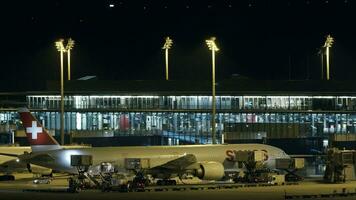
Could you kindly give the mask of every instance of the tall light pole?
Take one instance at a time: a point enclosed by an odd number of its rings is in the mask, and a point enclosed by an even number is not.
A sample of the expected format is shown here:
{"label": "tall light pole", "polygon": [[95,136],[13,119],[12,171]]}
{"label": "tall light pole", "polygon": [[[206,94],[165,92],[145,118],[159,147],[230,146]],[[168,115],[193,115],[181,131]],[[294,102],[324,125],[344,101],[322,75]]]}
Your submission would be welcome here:
{"label": "tall light pole", "polygon": [[68,72],[68,80],[72,79],[71,78],[70,59],[70,52],[71,50],[74,46],[74,39],[73,41],[70,37],[65,48],[63,44],[64,40],[65,39],[60,39],[54,43],[57,49],[60,53],[60,80],[61,78],[60,83],[61,102],[60,121],[60,130],[61,144],[64,145],[64,81],[63,64],[64,66],[63,55],[66,51],[67,52]]}
{"label": "tall light pole", "polygon": [[71,53],[70,53],[72,48],[73,48],[75,43],[74,40],[73,41],[70,37],[69,39],[65,49],[67,53],[68,65],[68,80],[71,80],[71,64],[70,66],[71,62],[70,61]]}
{"label": "tall light pole", "polygon": [[65,49],[63,43],[63,41],[65,40],[61,39],[57,41],[56,40],[55,45],[60,53],[60,69],[61,79],[60,83],[61,85],[60,89],[61,97],[61,105],[60,122],[60,130],[61,144],[64,145],[64,88],[63,71],[63,55],[66,50]]}
{"label": "tall light pole", "polygon": [[165,38],[165,43],[162,48],[163,49],[165,49],[165,56],[166,72],[166,80],[169,80],[168,65],[169,64],[168,61],[168,51],[171,47],[173,43],[172,39],[171,39],[168,37]]}
{"label": "tall light pole", "polygon": [[212,133],[212,143],[215,144],[216,144],[216,139],[215,120],[216,108],[215,89],[215,52],[218,51],[219,51],[219,49],[215,43],[216,38],[214,37],[209,38],[211,39],[206,40],[206,43],[210,51],[211,49],[212,53],[212,115],[211,119]]}
{"label": "tall light pole", "polygon": [[332,47],[332,46],[334,42],[334,38],[329,35],[328,35],[325,42],[323,47],[327,48],[326,49],[326,73],[327,77],[326,77],[328,81],[330,79],[329,66],[330,65],[329,58],[330,60],[329,55],[329,48]]}

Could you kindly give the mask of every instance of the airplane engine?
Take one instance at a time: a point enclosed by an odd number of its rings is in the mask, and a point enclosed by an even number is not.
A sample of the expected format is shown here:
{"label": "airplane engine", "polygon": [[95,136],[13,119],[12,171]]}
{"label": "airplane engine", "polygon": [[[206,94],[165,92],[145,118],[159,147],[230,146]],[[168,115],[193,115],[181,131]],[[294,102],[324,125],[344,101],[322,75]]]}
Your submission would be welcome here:
{"label": "airplane engine", "polygon": [[200,168],[196,170],[196,176],[200,178],[200,179],[209,180],[221,180],[224,175],[224,167],[221,163],[217,162],[209,161],[211,162],[202,162],[198,164],[200,164]]}

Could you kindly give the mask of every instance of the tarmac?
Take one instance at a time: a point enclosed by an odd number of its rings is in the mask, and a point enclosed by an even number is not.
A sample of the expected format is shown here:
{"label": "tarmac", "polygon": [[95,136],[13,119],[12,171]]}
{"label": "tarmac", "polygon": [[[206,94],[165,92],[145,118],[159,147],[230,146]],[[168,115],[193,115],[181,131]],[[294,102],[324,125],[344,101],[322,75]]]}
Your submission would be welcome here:
{"label": "tarmac", "polygon": [[182,200],[195,199],[202,199],[207,200],[211,199],[258,200],[267,200],[271,199],[275,200],[296,199],[314,199],[318,200],[331,199],[342,199],[347,200],[356,199],[356,181],[349,181],[345,183],[335,184],[326,183],[316,180],[309,180],[301,182],[298,184],[274,186],[255,186],[251,185],[232,187],[219,187],[212,185],[209,187],[201,187],[198,185],[191,185],[175,187],[152,187],[143,192],[131,192],[127,193],[113,192],[102,192],[99,190],[86,190],[79,193],[70,193],[66,192],[68,185],[67,180],[68,176],[57,174],[50,184],[33,184],[33,174],[16,174],[16,181],[0,181],[0,200],[26,199],[37,200],[37,199],[54,200],[78,200],[107,199],[144,200],[148,199],[159,200],[171,200],[178,199]]}

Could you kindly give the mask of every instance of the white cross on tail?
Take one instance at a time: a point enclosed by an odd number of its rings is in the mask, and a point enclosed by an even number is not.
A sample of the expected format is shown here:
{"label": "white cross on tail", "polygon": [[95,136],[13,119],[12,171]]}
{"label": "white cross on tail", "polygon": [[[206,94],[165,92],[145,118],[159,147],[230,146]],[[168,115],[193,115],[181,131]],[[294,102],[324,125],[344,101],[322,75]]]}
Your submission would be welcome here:
{"label": "white cross on tail", "polygon": [[36,121],[32,121],[32,127],[27,127],[26,130],[27,133],[31,133],[32,137],[32,139],[36,140],[37,139],[37,135],[38,133],[42,133],[42,127],[37,127],[37,123]]}

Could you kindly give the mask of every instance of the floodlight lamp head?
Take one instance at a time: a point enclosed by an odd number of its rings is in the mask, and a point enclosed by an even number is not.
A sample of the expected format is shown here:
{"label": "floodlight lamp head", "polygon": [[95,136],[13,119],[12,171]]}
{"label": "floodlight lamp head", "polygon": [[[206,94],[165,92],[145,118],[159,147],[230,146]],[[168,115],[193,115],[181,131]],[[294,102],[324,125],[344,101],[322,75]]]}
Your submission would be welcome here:
{"label": "floodlight lamp head", "polygon": [[68,42],[65,49],[67,50],[67,51],[72,49],[74,47],[75,43],[75,41],[73,39],[69,38]]}
{"label": "floodlight lamp head", "polygon": [[206,40],[206,43],[209,49],[209,50],[214,51],[219,51],[219,49],[216,44],[215,42],[216,38],[214,37],[209,38],[211,39]]}
{"label": "floodlight lamp head", "polygon": [[173,40],[171,38],[167,37],[165,39],[165,43],[162,48],[163,49],[170,49],[173,43]]}
{"label": "floodlight lamp head", "polygon": [[65,41],[63,39],[59,39],[59,40],[55,42],[55,45],[58,51],[62,52],[63,51],[64,53],[65,49],[63,45],[63,41]]}
{"label": "floodlight lamp head", "polygon": [[331,37],[330,33],[326,38],[326,40],[324,44],[324,47],[332,47],[332,46],[334,42],[334,38],[332,37]]}

